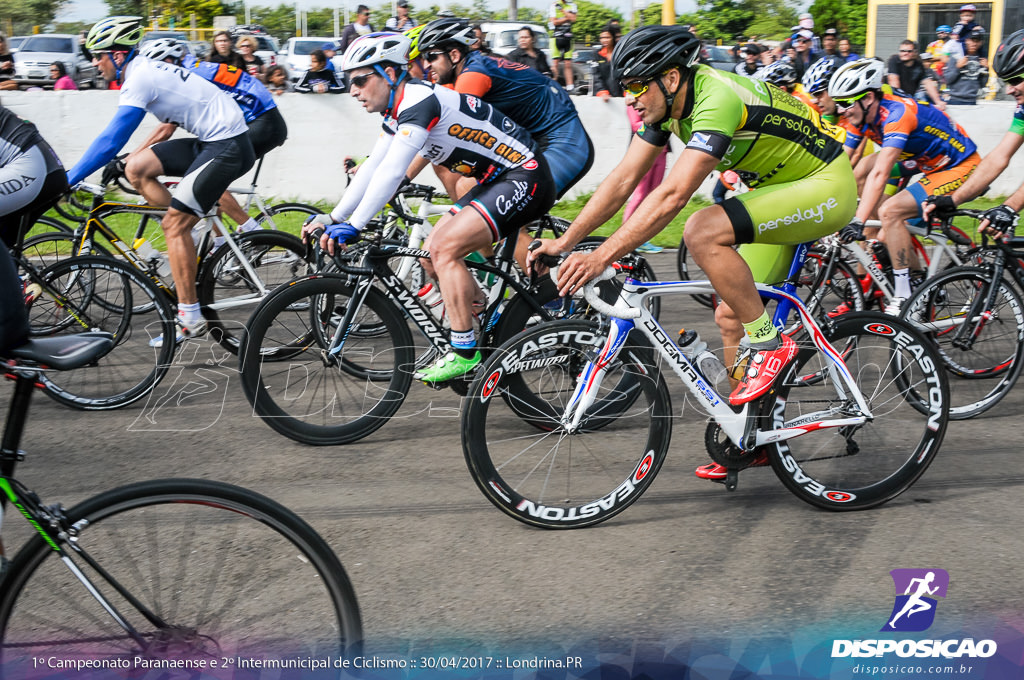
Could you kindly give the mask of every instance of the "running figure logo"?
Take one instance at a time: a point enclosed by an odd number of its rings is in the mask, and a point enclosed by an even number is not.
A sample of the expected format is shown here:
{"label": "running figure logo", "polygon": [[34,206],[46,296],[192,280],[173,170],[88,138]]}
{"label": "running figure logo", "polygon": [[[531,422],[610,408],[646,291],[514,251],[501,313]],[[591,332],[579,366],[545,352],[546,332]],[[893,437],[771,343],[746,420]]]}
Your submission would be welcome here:
{"label": "running figure logo", "polygon": [[937,603],[936,597],[945,598],[949,582],[949,574],[943,569],[895,569],[890,572],[893,579],[897,593],[891,616],[881,631],[893,631],[914,632],[927,630],[934,621]]}

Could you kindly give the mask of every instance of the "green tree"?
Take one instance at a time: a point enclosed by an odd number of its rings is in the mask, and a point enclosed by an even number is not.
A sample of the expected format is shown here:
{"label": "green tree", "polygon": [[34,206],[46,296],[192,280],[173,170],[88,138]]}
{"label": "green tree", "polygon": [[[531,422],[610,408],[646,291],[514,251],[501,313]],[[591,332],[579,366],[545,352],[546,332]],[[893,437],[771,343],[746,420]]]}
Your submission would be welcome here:
{"label": "green tree", "polygon": [[[544,11],[529,7],[519,6],[517,9],[517,17],[516,21],[525,24],[535,24],[543,26],[547,26],[547,16]],[[494,13],[493,19],[497,21],[507,21],[509,14],[507,7]]]}
{"label": "green tree", "polygon": [[597,42],[600,31],[605,26],[614,18],[622,22],[623,18],[620,12],[606,6],[585,0],[574,0],[578,10],[577,20],[573,27],[573,33],[575,41],[584,42],[589,45]]}
{"label": "green tree", "polygon": [[31,33],[35,26],[41,26],[51,23],[62,7],[67,4],[68,0],[0,0],[0,30],[11,30],[13,34],[22,34]]}
{"label": "green tree", "polygon": [[749,0],[702,0],[698,5],[696,28],[701,38],[708,41],[721,40],[725,42],[730,42],[743,37],[747,32],[747,27],[754,22],[760,9],[760,2],[755,3]]}
{"label": "green tree", "polygon": [[816,0],[808,10],[814,17],[817,31],[832,27],[837,28],[842,36],[847,37],[854,45],[863,46],[866,38],[867,10],[867,0]]}

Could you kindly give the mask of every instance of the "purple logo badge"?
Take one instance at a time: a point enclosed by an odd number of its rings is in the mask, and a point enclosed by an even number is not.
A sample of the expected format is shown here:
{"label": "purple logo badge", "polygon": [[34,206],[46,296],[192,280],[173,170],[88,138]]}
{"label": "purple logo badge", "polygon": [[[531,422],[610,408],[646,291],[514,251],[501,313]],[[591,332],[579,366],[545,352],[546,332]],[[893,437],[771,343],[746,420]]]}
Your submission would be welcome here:
{"label": "purple logo badge", "polygon": [[895,569],[890,572],[894,582],[896,595],[893,610],[888,622],[880,631],[920,632],[928,629],[934,621],[937,604],[937,597],[946,597],[949,581],[949,574],[944,569]]}

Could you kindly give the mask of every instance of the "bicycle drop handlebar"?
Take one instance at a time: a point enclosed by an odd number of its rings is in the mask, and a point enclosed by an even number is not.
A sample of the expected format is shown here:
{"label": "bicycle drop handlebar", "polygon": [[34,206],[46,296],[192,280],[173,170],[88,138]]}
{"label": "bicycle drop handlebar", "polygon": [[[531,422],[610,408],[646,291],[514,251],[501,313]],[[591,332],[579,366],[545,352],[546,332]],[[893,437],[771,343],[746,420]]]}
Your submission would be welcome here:
{"label": "bicycle drop handlebar", "polygon": [[[609,303],[603,300],[596,288],[599,282],[615,278],[616,270],[609,265],[600,275],[584,284],[583,293],[585,300],[598,312],[604,315],[616,318],[629,319],[638,318],[641,314],[641,309],[630,307],[620,307]],[[550,268],[550,277],[557,287],[560,264],[568,254],[557,256],[542,254],[537,258],[541,264]],[[535,240],[529,245],[529,250],[535,250],[540,244],[540,240]]]}

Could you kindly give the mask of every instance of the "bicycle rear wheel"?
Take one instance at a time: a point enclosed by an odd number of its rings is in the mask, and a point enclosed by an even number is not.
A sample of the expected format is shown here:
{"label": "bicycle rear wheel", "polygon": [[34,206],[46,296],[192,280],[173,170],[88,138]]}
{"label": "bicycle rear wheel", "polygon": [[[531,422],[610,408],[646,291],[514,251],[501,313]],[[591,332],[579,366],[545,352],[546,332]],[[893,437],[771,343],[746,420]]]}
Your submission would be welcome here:
{"label": "bicycle rear wheel", "polygon": [[297,237],[278,231],[260,230],[246,233],[234,238],[245,262],[225,243],[205,260],[199,275],[197,289],[204,317],[209,322],[211,335],[220,345],[236,355],[245,322],[265,295],[282,284],[309,273],[310,268],[305,259],[305,247]]}
{"label": "bicycle rear wheel", "polygon": [[905,302],[901,318],[908,320],[935,343],[951,382],[950,419],[957,420],[971,418],[985,412],[999,402],[1015,385],[1024,366],[1024,300],[1014,285],[1006,280],[1000,282],[990,309],[983,306],[992,289],[992,272],[984,268],[962,267],[949,270],[926,282]]}
{"label": "bicycle rear wheel", "polygon": [[[881,505],[906,490],[925,472],[941,445],[948,419],[949,388],[937,354],[931,344],[904,321],[876,313],[849,313],[821,327],[828,340],[844,359],[874,418],[861,425],[814,430],[770,447],[769,457],[774,471],[786,487],[805,502],[830,510],[859,510]],[[778,383],[777,400],[771,416],[774,429],[804,425],[823,419],[840,419],[857,412],[855,405],[835,383],[825,355],[805,341],[796,361]],[[926,395],[927,408],[920,409],[917,402],[920,394]]]}
{"label": "bicycle rear wheel", "polygon": [[400,313],[383,293],[371,287],[352,324],[382,325],[387,333],[370,336],[348,335],[341,355],[331,358],[326,352],[351,299],[352,289],[342,276],[317,275],[281,288],[264,300],[247,323],[247,334],[240,354],[242,387],[255,412],[272,429],[296,441],[312,445],[338,445],[360,440],[383,426],[400,407],[409,389],[414,358],[411,336]]}
{"label": "bicycle rear wheel", "polygon": [[[520,334],[495,351],[479,371],[464,405],[461,428],[464,453],[471,475],[488,500],[511,517],[532,526],[563,529],[584,527],[602,522],[627,508],[649,487],[664,461],[671,435],[671,405],[668,390],[646,342],[631,335],[604,377],[598,396],[577,430],[571,432],[560,420],[575,389],[578,375],[602,347],[606,334],[595,321],[567,320],[542,324]],[[538,429],[531,431],[523,428],[524,420]],[[618,390],[624,384],[632,386],[628,393]],[[531,399],[522,400],[523,389]]]}
{"label": "bicycle rear wheel", "polygon": [[[33,335],[46,336],[78,333],[84,331],[106,331],[114,334],[115,344],[111,351],[94,363],[72,371],[45,372],[40,380],[47,395],[62,404],[84,410],[107,410],[131,404],[149,393],[165,375],[172,361],[175,349],[173,342],[154,349],[149,342],[157,336],[172,337],[175,329],[175,314],[164,294],[148,279],[133,268],[117,260],[101,256],[82,256],[60,261],[37,274],[43,292],[30,309],[30,328]],[[140,307],[149,311],[140,314]]]}
{"label": "bicycle rear wheel", "polygon": [[[703,274],[696,265],[689,254],[685,242],[681,241],[677,253],[677,270],[681,281],[696,280],[702,278]],[[708,294],[695,294],[690,296],[701,305],[710,308],[714,307],[713,295]]]}
{"label": "bicycle rear wheel", "polygon": [[126,633],[71,573],[57,552],[37,535],[16,555],[0,596],[0,648],[5,668],[39,655],[73,659],[192,659],[309,657],[327,659],[358,651],[362,637],[360,616],[353,588],[337,556],[309,525],[282,505],[246,489],[212,481],[189,479],[170,479],[140,483],[105,492],[66,511],[67,520],[78,530],[74,544],[62,540],[61,547],[138,633],[137,639]]}
{"label": "bicycle rear wheel", "polygon": [[264,229],[271,229],[288,233],[297,237],[301,231],[301,227],[310,216],[322,214],[322,210],[312,205],[300,203],[283,203],[271,207],[257,217],[257,223]]}

